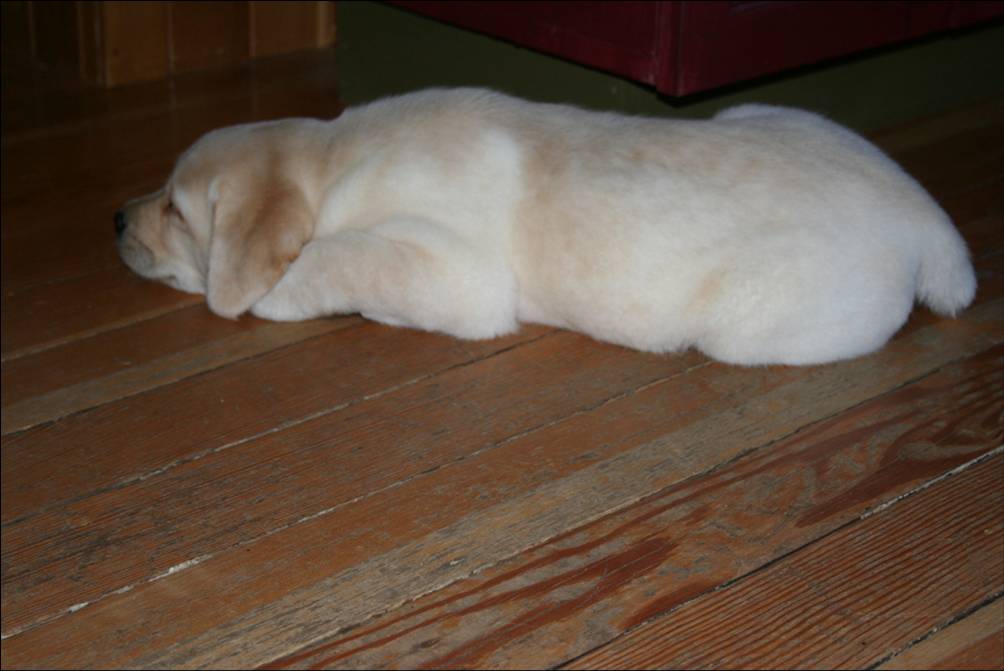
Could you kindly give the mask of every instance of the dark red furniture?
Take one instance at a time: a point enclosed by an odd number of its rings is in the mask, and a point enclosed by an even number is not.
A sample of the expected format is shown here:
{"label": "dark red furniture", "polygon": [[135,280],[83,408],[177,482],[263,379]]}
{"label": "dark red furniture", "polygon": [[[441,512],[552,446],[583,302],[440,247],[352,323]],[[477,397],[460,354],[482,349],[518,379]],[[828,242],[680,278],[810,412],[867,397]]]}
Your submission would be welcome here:
{"label": "dark red furniture", "polygon": [[536,2],[396,1],[389,4],[647,84],[668,95],[681,96],[934,33],[965,27],[1004,16],[1004,2],[902,2],[880,1],[733,2],[711,1],[643,2]]}

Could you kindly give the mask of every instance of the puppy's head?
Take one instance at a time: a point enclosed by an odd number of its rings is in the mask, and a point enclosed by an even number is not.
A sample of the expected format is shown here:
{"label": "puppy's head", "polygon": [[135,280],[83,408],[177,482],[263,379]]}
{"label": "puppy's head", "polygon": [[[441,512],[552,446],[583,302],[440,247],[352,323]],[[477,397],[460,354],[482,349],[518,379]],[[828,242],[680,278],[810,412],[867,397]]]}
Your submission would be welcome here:
{"label": "puppy's head", "polygon": [[160,281],[183,291],[206,294],[211,311],[232,319],[246,311],[273,287],[313,233],[313,216],[297,178],[303,175],[296,122],[274,122],[225,128],[205,135],[181,156],[164,188],[129,202],[114,216],[119,254],[128,267],[141,276]]}

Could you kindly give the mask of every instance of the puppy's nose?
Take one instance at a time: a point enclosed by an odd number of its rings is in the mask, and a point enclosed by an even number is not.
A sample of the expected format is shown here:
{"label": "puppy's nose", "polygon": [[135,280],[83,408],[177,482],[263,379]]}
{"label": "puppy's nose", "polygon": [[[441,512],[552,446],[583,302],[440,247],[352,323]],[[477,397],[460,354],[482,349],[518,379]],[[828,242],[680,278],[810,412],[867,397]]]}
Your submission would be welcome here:
{"label": "puppy's nose", "polygon": [[117,238],[121,237],[127,226],[127,223],[125,213],[121,210],[115,212],[114,217],[114,225],[116,236]]}

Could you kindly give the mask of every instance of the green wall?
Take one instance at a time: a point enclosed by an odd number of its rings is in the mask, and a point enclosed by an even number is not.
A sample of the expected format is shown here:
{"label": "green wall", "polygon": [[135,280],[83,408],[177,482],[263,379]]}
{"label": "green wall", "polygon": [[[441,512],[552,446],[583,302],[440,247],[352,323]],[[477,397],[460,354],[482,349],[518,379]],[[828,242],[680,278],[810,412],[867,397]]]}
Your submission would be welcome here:
{"label": "green wall", "polygon": [[652,89],[597,71],[377,3],[367,2],[339,2],[337,7],[339,39],[337,50],[341,95],[348,104],[357,104],[383,96],[433,86],[483,85],[534,100],[567,102],[587,107],[641,114],[703,117],[732,104],[751,101],[797,106],[816,110],[858,130],[871,130],[989,97],[1004,95],[1004,27],[1001,23],[875,52],[862,56],[683,99],[660,98]]}

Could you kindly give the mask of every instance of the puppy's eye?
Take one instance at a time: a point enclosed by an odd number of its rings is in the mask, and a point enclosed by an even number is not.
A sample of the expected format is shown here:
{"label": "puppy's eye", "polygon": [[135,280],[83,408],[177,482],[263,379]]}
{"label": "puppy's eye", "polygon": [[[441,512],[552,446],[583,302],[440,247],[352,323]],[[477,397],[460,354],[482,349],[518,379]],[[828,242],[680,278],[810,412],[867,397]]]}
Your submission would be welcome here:
{"label": "puppy's eye", "polygon": [[172,199],[169,199],[164,206],[164,215],[174,222],[184,221],[184,217]]}
{"label": "puppy's eye", "polygon": [[186,220],[175,204],[173,199],[169,199],[164,205],[164,215],[169,226],[177,230],[187,233],[189,232]]}

